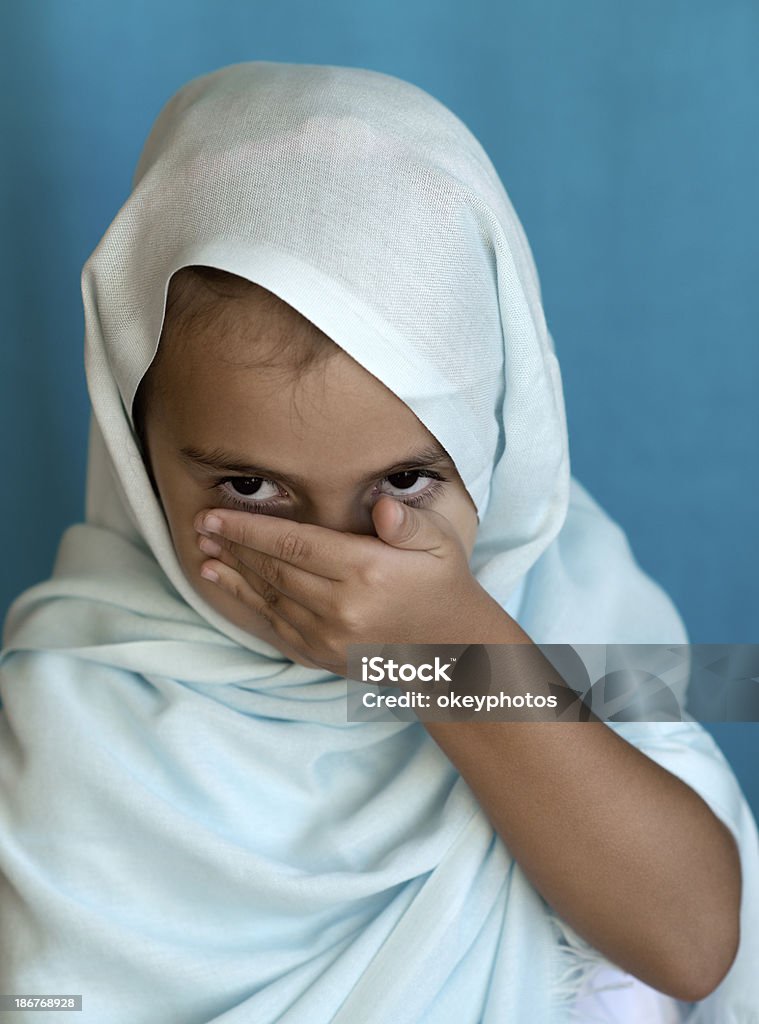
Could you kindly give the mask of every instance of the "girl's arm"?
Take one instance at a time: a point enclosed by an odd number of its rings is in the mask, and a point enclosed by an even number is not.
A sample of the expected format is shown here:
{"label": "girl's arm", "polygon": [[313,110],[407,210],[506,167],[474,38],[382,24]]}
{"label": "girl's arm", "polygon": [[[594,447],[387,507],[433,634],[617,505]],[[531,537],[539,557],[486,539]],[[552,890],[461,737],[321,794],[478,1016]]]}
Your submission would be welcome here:
{"label": "girl's arm", "polygon": [[[664,993],[689,1002],[703,999],[717,987],[734,960],[738,950],[741,872],[739,855],[732,835],[696,792],[598,720],[583,722],[424,722],[425,728],[460,772],[500,836],[537,890],[573,929],[618,966]],[[516,622],[494,602],[492,621],[480,624],[483,644],[532,643]],[[506,694],[514,681],[494,680]]]}

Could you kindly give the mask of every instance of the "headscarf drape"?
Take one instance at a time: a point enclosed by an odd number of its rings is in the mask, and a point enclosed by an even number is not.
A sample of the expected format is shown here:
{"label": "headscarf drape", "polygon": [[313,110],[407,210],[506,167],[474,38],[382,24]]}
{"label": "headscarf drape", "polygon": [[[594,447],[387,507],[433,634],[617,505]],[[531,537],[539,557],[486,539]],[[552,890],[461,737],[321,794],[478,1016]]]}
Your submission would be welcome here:
{"label": "headscarf drape", "polygon": [[[82,992],[84,1019],[103,1024],[315,1024],[494,1024],[567,1020],[574,992],[600,957],[562,923],[527,881],[462,779],[419,722],[347,722],[344,679],[297,665],[208,606],[184,576],[137,444],[132,416],[134,394],[158,347],[171,274],[193,263],[218,267],[262,285],[298,310],[404,401],[450,453],[477,509],[480,527],[470,566],[481,583],[538,643],[686,643],[684,626],[668,597],[636,564],[623,533],[571,475],[560,373],[526,237],[492,162],[463,122],[422,89],[391,76],[363,69],[255,61],[228,66],[187,83],[163,107],[145,144],[128,197],[82,270],[86,372],[91,405],[85,520],[64,532],[51,578],[20,595],[9,610],[3,638],[0,770],[0,991]],[[747,898],[757,899],[756,831],[739,787],[717,748],[698,724],[632,723],[613,727],[700,792],[737,837],[744,860]],[[746,946],[724,986],[699,1008],[698,1024],[755,1023],[748,966],[753,947]]]}

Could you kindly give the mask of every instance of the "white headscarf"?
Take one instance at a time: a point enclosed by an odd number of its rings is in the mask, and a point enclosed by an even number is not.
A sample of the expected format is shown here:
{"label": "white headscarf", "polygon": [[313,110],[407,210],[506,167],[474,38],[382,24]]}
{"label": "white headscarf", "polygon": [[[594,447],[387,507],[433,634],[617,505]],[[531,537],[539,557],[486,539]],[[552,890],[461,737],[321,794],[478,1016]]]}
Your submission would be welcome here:
{"label": "white headscarf", "polygon": [[[83,269],[87,377],[92,406],[85,520],[62,537],[52,577],[16,599],[6,621],[1,679],[5,740],[0,756],[3,911],[0,991],[81,991],[85,1018],[101,1024],[189,1023],[481,1024],[562,1019],[588,965],[603,960],[554,916],[506,850],[465,783],[419,723],[347,723],[344,680],[291,663],[279,651],[227,621],[201,598],[184,575],[135,441],[132,398],[158,347],[170,275],[192,263],[222,268],[266,287],[304,315],[403,400],[450,453],[477,508],[480,526],[470,566],[480,581],[538,643],[685,643],[685,629],[667,596],[637,567],[622,532],[571,477],[560,375],[528,243],[496,171],[479,143],[453,113],[419,88],[388,75],[354,68],[249,61],[191,80],[164,106],[146,142],[129,196]],[[700,726],[631,723],[617,730],[700,791],[746,848],[756,834],[737,782]],[[728,1002],[738,1023],[747,982],[738,963]]]}

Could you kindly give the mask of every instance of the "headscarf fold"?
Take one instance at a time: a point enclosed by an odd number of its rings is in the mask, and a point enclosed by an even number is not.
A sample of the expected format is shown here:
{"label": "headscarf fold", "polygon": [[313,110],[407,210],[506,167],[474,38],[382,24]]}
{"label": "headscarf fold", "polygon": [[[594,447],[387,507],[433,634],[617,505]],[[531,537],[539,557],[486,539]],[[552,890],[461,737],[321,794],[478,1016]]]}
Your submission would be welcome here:
{"label": "headscarf fold", "polygon": [[[183,574],[138,447],[131,413],[135,393],[158,348],[170,278],[180,267],[198,264],[221,268],[268,288],[306,317],[405,402],[450,453],[478,511],[479,529],[470,567],[481,583],[539,644],[686,643],[684,626],[667,596],[636,564],[623,533],[571,475],[560,373],[529,245],[497,173],[478,141],[451,111],[410,82],[364,69],[254,61],[229,66],[190,81],[164,105],[144,146],[129,196],[84,266],[85,362],[91,405],[85,521],[65,530],[50,579],[20,594],[7,615],[0,666],[0,991],[82,993],[84,1019],[101,1024],[315,1024],[490,1024],[568,1021],[578,988],[604,960],[555,915],[526,879],[459,774],[418,722],[347,722],[345,679],[293,663],[274,647],[235,626],[206,603]],[[705,730],[690,722],[614,725],[620,734],[697,789],[736,836],[744,863],[744,900],[757,897],[756,828],[733,774]],[[744,946],[727,980],[691,1019],[699,1024],[755,1024],[755,983],[747,966],[756,950],[756,921],[744,912]]]}

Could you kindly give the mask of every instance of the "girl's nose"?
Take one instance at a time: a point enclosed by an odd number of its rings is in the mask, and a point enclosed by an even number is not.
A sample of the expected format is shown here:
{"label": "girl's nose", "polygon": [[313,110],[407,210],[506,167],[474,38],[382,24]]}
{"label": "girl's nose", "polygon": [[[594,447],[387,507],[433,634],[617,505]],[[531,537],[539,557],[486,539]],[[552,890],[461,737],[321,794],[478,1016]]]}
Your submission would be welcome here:
{"label": "girl's nose", "polygon": [[307,509],[303,509],[299,517],[300,521],[309,523],[339,532],[366,535],[377,535],[369,507],[356,507],[348,503],[336,502],[315,502]]}

